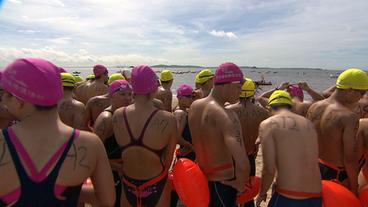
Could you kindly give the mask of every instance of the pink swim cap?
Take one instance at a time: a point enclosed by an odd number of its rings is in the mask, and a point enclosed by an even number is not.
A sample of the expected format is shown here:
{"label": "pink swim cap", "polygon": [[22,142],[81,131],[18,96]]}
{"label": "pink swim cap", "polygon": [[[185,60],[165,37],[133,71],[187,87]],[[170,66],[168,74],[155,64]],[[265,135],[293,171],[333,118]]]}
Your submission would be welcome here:
{"label": "pink swim cap", "polygon": [[133,89],[133,92],[138,95],[145,95],[157,90],[158,86],[156,74],[155,73],[149,66],[145,65],[138,65],[133,68],[131,81]]}
{"label": "pink swim cap", "polygon": [[218,67],[215,73],[214,82],[215,84],[224,83],[228,83],[240,81],[238,82],[242,83],[244,82],[244,78],[243,74],[241,70],[236,64],[229,62],[225,62]]}
{"label": "pink swim cap", "polygon": [[289,88],[288,86],[287,90],[292,97],[299,97],[303,96],[303,91],[304,90],[300,89],[299,85],[295,84],[291,84],[293,85],[289,85]]}
{"label": "pink swim cap", "polygon": [[67,72],[64,68],[60,67],[57,68],[59,68],[59,72],[62,73],[67,73]]}
{"label": "pink swim cap", "polygon": [[98,77],[105,73],[109,72],[108,71],[106,67],[102,65],[98,64],[93,67],[93,72],[96,78],[97,77]]}
{"label": "pink swim cap", "polygon": [[110,84],[108,89],[108,93],[110,96],[114,94],[116,92],[120,90],[127,89],[133,90],[132,89],[132,88],[128,81],[124,80],[116,80],[114,81]]}
{"label": "pink swim cap", "polygon": [[177,97],[179,97],[188,96],[193,94],[193,88],[189,85],[185,84],[182,84],[182,86],[181,84],[177,90]]}
{"label": "pink swim cap", "polygon": [[38,58],[22,58],[16,60],[7,66],[3,72],[2,82],[2,86],[4,90],[9,92],[23,100],[30,103],[41,106],[51,106],[57,104],[63,95],[63,91],[59,69],[59,68],[50,62],[46,60]]}

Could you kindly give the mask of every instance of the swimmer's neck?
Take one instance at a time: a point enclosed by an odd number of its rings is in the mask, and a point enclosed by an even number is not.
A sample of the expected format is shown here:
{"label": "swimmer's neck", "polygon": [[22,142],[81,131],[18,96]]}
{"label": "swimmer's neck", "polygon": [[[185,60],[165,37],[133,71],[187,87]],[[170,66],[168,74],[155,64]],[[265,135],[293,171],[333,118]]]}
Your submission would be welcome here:
{"label": "swimmer's neck", "polygon": [[64,90],[63,94],[63,98],[66,99],[73,99],[72,94],[73,96],[73,91]]}
{"label": "swimmer's neck", "polygon": [[35,130],[39,128],[45,129],[46,128],[53,130],[54,129],[58,129],[61,122],[58,113],[57,108],[46,111],[34,111],[29,114],[20,117],[18,125],[23,128],[27,128],[33,130]]}
{"label": "swimmer's neck", "polygon": [[341,104],[345,106],[350,106],[353,104],[349,103],[349,100],[347,100],[346,95],[342,92],[344,91],[340,91],[336,90],[337,91],[334,91],[330,97],[330,98],[335,100]]}
{"label": "swimmer's neck", "polygon": [[163,84],[161,85],[163,89],[164,88],[166,90],[170,90],[171,89],[171,85],[169,84]]}
{"label": "swimmer's neck", "polygon": [[214,99],[217,103],[223,107],[224,107],[226,102],[227,102],[229,101],[224,98],[222,94],[223,94],[222,91],[218,90],[216,88],[212,89],[212,90],[208,96],[208,97],[212,97],[212,99]]}
{"label": "swimmer's neck", "polygon": [[147,96],[143,96],[137,95],[136,97],[135,95],[134,105],[136,109],[148,109],[146,108],[150,107],[154,108],[153,102],[152,98],[151,98]]}

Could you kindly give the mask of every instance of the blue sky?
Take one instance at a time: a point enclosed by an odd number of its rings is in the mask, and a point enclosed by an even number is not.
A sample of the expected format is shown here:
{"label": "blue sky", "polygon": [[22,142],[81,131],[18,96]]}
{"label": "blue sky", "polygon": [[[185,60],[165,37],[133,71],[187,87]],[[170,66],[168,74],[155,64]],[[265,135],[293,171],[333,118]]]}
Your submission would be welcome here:
{"label": "blue sky", "polygon": [[353,66],[367,69],[368,63],[368,0],[311,0],[307,1],[293,0],[189,0],[182,1],[176,0],[135,1],[129,0],[47,0],[4,0],[0,12],[0,66],[4,66],[13,59],[24,56],[35,56],[47,58],[62,66],[88,66],[98,63],[109,65],[132,65],[141,63],[152,64],[184,64],[208,66],[216,66],[225,61],[232,61],[240,65],[276,67],[314,67],[332,69],[342,69]]}

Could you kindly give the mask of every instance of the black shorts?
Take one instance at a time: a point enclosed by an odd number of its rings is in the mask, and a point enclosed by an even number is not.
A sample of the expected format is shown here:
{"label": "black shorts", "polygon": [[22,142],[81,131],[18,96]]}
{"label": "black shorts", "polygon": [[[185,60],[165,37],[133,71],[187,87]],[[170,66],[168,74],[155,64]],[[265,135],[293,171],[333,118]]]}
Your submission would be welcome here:
{"label": "black shorts", "polygon": [[322,180],[337,180],[341,182],[348,178],[347,172],[346,171],[342,169],[339,171],[328,166],[322,163],[319,163],[319,166]]}
{"label": "black shorts", "polygon": [[222,184],[221,182],[213,182],[211,181],[207,184],[209,185],[210,197],[210,202],[209,207],[237,207],[236,202],[237,190],[230,186]]}
{"label": "black shorts", "polygon": [[142,206],[156,206],[161,197],[161,195],[165,187],[167,179],[167,173],[166,176],[161,179],[155,183],[146,187],[141,191],[137,191],[136,189],[131,186],[128,186],[125,182],[127,181],[132,184],[138,187],[152,180],[138,180],[124,176],[125,181],[123,183],[124,188],[124,192],[129,203],[133,206],[139,206],[138,203]]}
{"label": "black shorts", "polygon": [[282,195],[277,192],[275,192],[272,196],[271,200],[269,202],[268,207],[322,207],[322,199],[321,197],[317,198],[296,199],[292,199]]}

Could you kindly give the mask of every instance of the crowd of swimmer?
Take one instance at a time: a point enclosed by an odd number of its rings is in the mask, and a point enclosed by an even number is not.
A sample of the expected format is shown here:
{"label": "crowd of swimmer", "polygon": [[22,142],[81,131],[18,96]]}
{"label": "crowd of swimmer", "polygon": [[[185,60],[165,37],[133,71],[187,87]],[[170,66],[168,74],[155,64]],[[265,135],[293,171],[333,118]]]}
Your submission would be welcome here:
{"label": "crowd of swimmer", "polygon": [[[364,162],[364,151],[368,146],[368,122],[365,118],[368,106],[368,99],[365,95],[368,85],[368,75],[363,70],[354,68],[345,70],[338,78],[335,85],[323,92],[314,91],[305,81],[295,84],[283,83],[278,87],[255,98],[255,85],[251,79],[246,78],[238,66],[228,61],[219,65],[214,74],[210,69],[201,70],[195,77],[195,89],[185,83],[176,90],[178,105],[173,108],[171,87],[174,80],[171,70],[162,70],[159,79],[148,65],[137,65],[130,71],[109,75],[107,67],[97,64],[93,68],[94,77],[83,80],[46,60],[37,58],[19,58],[1,70],[0,84],[2,89],[0,117],[2,131],[0,138],[0,207],[11,206],[84,206],[85,202],[93,206],[177,206],[178,198],[169,179],[170,170],[175,159],[184,157],[196,162],[207,178],[210,195],[210,206],[237,207],[236,196],[245,191],[249,183],[249,177],[256,174],[256,158],[261,145],[263,161],[260,192],[254,201],[250,201],[242,206],[259,206],[268,199],[267,193],[273,184],[268,207],[322,207],[321,180],[336,180],[356,195],[366,183],[367,167]],[[304,91],[313,98],[311,102],[304,101]],[[84,184],[87,178],[91,178],[92,184]]]}

